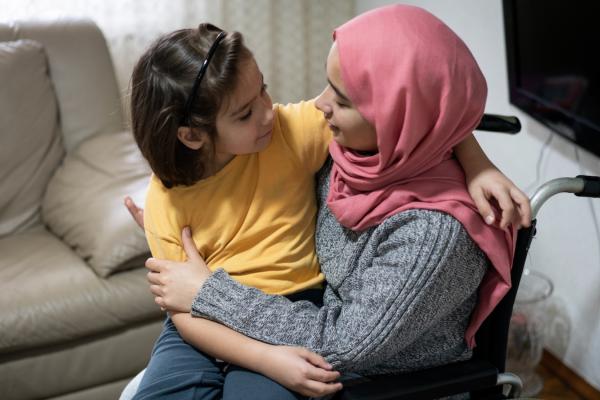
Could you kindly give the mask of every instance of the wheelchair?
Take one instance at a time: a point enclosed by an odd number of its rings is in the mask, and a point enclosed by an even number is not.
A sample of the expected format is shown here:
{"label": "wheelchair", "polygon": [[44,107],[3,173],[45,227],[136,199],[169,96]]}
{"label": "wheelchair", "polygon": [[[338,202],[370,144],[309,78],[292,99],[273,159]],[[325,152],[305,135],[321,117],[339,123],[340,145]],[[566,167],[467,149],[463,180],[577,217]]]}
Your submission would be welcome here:
{"label": "wheelchair", "polygon": [[[522,389],[522,383],[519,377],[505,370],[509,326],[513,307],[528,251],[536,232],[537,214],[543,204],[552,196],[559,193],[571,193],[583,197],[600,197],[600,177],[580,175],[574,178],[560,178],[552,180],[542,185],[531,198],[532,222],[530,227],[519,229],[511,274],[512,287],[507,294],[484,322],[476,335],[477,345],[470,360],[408,373],[370,376],[344,382],[344,389],[335,396],[335,400],[427,400],[465,393],[470,393],[471,399],[488,400],[515,398],[519,396]],[[518,133],[522,127],[516,117],[485,114],[476,130],[509,133]]]}

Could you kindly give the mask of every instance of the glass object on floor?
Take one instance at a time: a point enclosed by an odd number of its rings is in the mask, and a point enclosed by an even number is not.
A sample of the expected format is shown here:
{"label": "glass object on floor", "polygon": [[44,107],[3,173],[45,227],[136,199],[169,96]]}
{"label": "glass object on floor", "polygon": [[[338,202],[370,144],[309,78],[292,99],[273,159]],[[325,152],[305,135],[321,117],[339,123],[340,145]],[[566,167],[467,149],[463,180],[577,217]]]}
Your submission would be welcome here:
{"label": "glass object on floor", "polygon": [[546,308],[547,327],[545,334],[544,347],[549,350],[559,359],[564,359],[567,351],[570,339],[572,327],[572,323],[565,300],[555,293],[548,300]]}
{"label": "glass object on floor", "polygon": [[524,269],[512,314],[509,333],[506,370],[515,373],[523,380],[524,385],[522,395],[523,397],[536,396],[543,389],[543,379],[534,371],[541,360],[548,321],[546,309],[549,298],[553,291],[553,284],[549,278],[538,272],[528,269]]}

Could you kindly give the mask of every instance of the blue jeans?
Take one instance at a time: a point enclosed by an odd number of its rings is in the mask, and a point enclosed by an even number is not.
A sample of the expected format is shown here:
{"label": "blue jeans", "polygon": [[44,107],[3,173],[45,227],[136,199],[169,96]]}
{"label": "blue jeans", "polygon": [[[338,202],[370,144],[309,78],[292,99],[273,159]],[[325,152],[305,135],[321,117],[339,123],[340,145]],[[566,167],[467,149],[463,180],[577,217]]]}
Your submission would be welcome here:
{"label": "blue jeans", "polygon": [[[306,399],[305,397],[290,391],[276,382],[262,375],[246,369],[232,365],[228,365],[205,354],[183,341],[171,319],[167,318],[164,324],[164,328],[156,342],[148,365],[133,400],[147,400],[151,399],[172,400],[206,400],[218,399],[231,400],[235,399],[286,400]],[[322,290],[309,290],[288,296],[292,301],[303,300],[308,300],[320,305],[322,301]]]}

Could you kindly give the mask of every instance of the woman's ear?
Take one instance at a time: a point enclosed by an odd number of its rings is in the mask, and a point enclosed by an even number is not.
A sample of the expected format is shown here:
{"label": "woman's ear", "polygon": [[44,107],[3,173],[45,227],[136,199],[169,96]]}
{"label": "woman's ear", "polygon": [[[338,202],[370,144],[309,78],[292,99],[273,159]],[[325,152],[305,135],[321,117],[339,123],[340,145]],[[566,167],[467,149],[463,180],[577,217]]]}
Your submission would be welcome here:
{"label": "woman's ear", "polygon": [[207,144],[208,140],[208,134],[200,130],[196,129],[193,131],[188,127],[179,127],[177,134],[178,139],[187,147],[193,150],[198,150]]}

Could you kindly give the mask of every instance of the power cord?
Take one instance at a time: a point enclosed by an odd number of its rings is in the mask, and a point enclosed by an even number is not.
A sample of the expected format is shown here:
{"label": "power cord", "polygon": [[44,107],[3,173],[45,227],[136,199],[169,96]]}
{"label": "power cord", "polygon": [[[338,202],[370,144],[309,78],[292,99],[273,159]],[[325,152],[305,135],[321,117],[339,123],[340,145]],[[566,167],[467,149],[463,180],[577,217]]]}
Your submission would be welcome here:
{"label": "power cord", "polygon": [[538,159],[536,163],[536,176],[535,180],[525,187],[524,192],[528,193],[539,185],[541,174],[541,168],[543,159],[547,149],[553,140],[555,133],[550,132],[543,145],[538,156]]}

